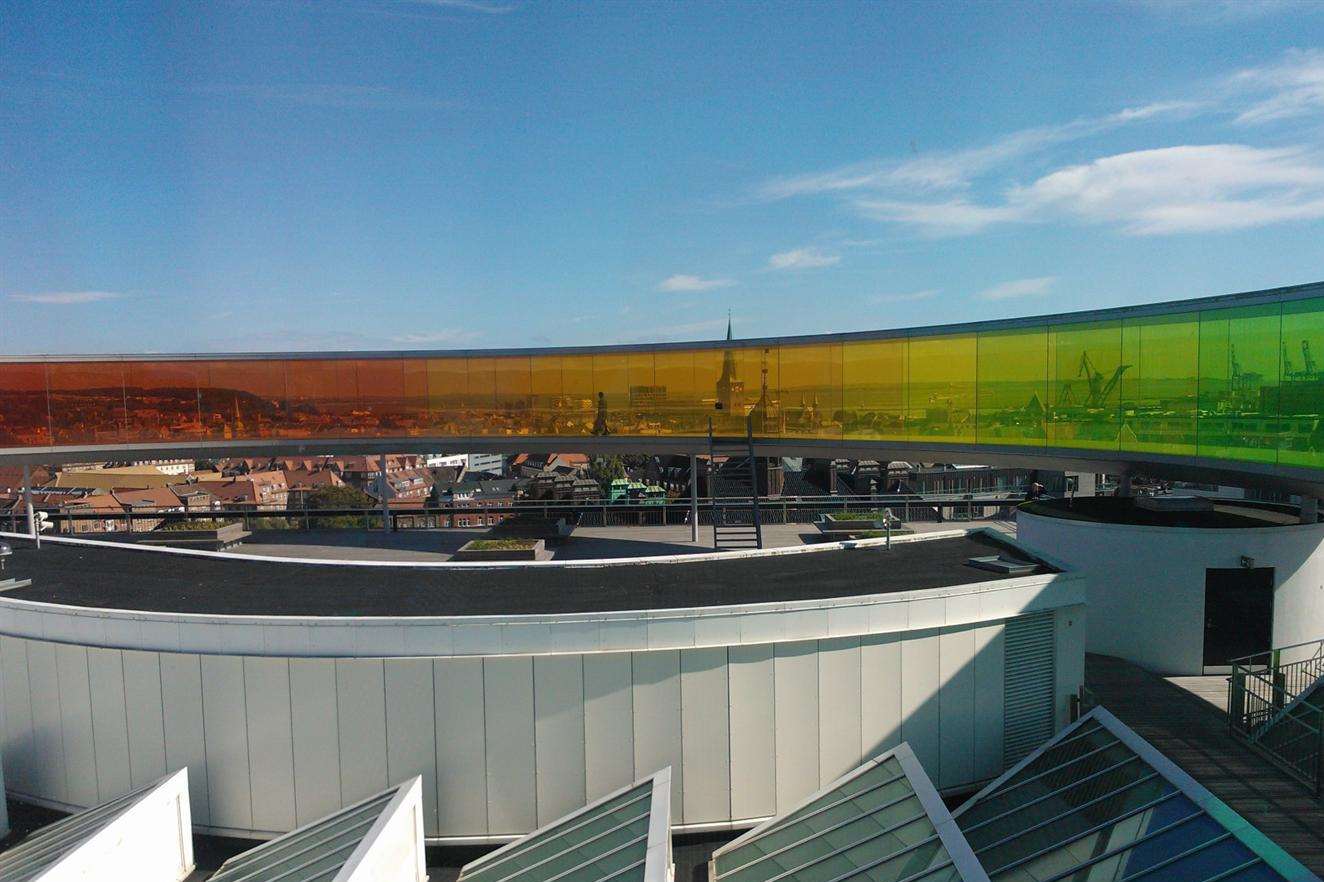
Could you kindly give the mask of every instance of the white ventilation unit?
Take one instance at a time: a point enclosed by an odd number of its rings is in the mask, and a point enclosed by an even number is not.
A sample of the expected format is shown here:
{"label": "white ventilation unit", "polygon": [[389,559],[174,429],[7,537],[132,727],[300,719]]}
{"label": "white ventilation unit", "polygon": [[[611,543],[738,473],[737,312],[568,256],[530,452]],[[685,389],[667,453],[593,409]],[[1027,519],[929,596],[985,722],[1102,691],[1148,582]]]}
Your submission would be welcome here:
{"label": "white ventilation unit", "polygon": [[1053,611],[1023,615],[1006,621],[1005,628],[1004,720],[1003,767],[1010,767],[1053,736],[1055,729],[1055,648]]}

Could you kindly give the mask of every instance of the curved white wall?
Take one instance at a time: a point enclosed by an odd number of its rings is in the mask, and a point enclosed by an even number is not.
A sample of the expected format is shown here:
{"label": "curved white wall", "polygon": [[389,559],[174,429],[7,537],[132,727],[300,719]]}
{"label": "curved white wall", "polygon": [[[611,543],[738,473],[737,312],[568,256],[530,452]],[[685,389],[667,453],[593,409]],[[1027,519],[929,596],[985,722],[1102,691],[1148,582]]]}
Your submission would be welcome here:
{"label": "curved white wall", "polygon": [[1068,520],[1020,511],[1017,516],[1017,542],[1085,576],[1091,617],[1086,650],[1122,657],[1161,674],[1190,675],[1203,672],[1205,569],[1239,567],[1242,555],[1254,558],[1256,567],[1275,567],[1275,582],[1272,642],[1278,647],[1324,638],[1324,524],[1239,529],[1165,528]]}
{"label": "curved white wall", "polygon": [[[216,832],[262,836],[284,831],[415,774],[423,776],[426,832],[433,841],[499,840],[521,834],[669,764],[673,769],[673,820],[680,829],[740,826],[774,815],[888,746],[907,739],[941,788],[968,786],[1002,771],[1004,675],[1003,625],[1007,617],[1051,610],[1054,630],[1057,725],[1065,724],[1068,699],[1083,679],[1084,588],[1078,575],[1059,575],[843,600],[702,610],[481,620],[236,621],[166,614],[94,612],[0,599],[0,677],[4,768],[12,795],[62,807],[89,806],[181,766],[188,766],[195,823]],[[304,629],[297,641],[267,640],[272,628]],[[337,633],[333,649],[308,634]],[[437,628],[460,629],[434,644]]]}

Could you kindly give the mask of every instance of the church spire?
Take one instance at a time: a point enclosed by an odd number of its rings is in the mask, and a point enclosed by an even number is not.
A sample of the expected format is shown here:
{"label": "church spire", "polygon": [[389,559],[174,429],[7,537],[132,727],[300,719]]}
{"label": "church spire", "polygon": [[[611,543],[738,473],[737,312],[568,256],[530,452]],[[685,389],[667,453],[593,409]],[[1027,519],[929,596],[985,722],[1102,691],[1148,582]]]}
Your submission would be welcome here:
{"label": "church spire", "polygon": [[726,340],[729,341],[733,340],[732,325],[731,312],[732,311],[728,310],[728,325],[726,337]]}

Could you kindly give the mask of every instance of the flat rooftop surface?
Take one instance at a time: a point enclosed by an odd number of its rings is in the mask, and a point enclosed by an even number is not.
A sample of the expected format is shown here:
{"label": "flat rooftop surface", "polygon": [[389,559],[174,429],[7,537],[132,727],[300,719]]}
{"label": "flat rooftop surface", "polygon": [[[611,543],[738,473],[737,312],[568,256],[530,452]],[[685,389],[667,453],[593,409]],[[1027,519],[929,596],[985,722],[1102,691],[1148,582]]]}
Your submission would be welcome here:
{"label": "flat rooftop surface", "polygon": [[966,559],[1009,551],[1007,546],[982,533],[958,537],[897,543],[893,547],[837,550],[692,562],[611,564],[587,567],[528,567],[501,569],[321,565],[173,554],[114,547],[45,543],[38,552],[28,541],[8,540],[15,548],[6,576],[33,580],[33,585],[5,592],[8,597],[89,607],[185,613],[314,616],[430,616],[528,614],[679,608],[844,597],[998,581],[1011,577],[969,566]]}
{"label": "flat rooftop surface", "polygon": [[1019,510],[1035,515],[1088,522],[1157,527],[1188,527],[1213,529],[1244,528],[1266,528],[1299,524],[1299,516],[1292,507],[1237,500],[1215,500],[1211,508],[1201,511],[1157,511],[1136,506],[1133,497],[1079,497],[1074,499],[1038,500],[1022,504]]}

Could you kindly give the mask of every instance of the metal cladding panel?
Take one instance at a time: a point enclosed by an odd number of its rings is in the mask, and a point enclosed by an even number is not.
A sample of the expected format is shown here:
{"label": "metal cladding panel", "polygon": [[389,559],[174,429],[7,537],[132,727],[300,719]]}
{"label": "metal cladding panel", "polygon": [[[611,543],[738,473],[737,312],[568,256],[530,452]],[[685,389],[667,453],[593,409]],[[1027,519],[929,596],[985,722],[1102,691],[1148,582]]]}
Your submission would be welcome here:
{"label": "metal cladding panel", "polygon": [[776,644],[774,659],[776,788],[778,812],[785,811],[819,788],[819,687],[817,641]]}
{"label": "metal cladding panel", "polygon": [[686,824],[729,820],[731,811],[730,784],[731,779],[727,648],[681,650],[682,750],[685,786],[681,814]]}
{"label": "metal cladding panel", "polygon": [[439,835],[488,833],[487,804],[484,680],[482,659],[449,658],[434,660],[435,714],[437,757],[438,820],[436,831]]}
{"label": "metal cladding panel", "polygon": [[132,650],[123,650],[122,655],[130,775],[132,788],[142,787],[164,776],[167,770],[160,658],[158,653]]}
{"label": "metal cladding panel", "polygon": [[64,758],[68,801],[78,806],[92,806],[98,802],[97,791],[96,758],[93,728],[87,651],[85,647],[57,643],[55,647],[57,673],[59,684],[59,701],[64,750]]}
{"label": "metal cladding panel", "polygon": [[729,648],[730,758],[732,818],[749,819],[771,816],[776,810],[774,679],[773,644],[734,645]]}
{"label": "metal cladding panel", "polygon": [[819,641],[819,694],[820,786],[825,786],[859,765],[864,758],[861,753],[861,646],[859,637],[847,637]]}
{"label": "metal cladding panel", "polygon": [[583,655],[586,794],[586,801],[597,799],[635,780],[634,761],[632,660],[628,653],[605,653]]}
{"label": "metal cladding panel", "polygon": [[90,648],[87,650],[90,688],[98,802],[105,802],[129,792],[132,786],[123,661],[121,650]]}
{"label": "metal cladding panel", "polygon": [[294,748],[294,788],[297,825],[302,826],[340,808],[343,804],[341,793],[338,706],[335,661],[330,659],[290,658],[291,737]]}
{"label": "metal cladding panel", "polygon": [[861,731],[863,756],[877,756],[901,743],[901,642],[898,634],[863,636],[861,643]]}
{"label": "metal cladding panel", "polygon": [[486,756],[498,760],[487,765],[487,804],[489,832],[496,834],[522,833],[536,828],[535,757],[532,659],[528,657],[496,657],[483,660],[484,706],[486,718]]}
{"label": "metal cladding panel", "polygon": [[200,658],[196,655],[160,653],[160,663],[166,760],[170,769],[188,768],[190,811],[195,823],[206,825],[211,823],[208,774],[205,743]]}
{"label": "metal cladding panel", "polygon": [[992,626],[981,626],[975,629],[975,707],[974,780],[981,780],[997,776],[1003,771],[1004,655],[1004,626],[1000,623]]}
{"label": "metal cladding panel", "polygon": [[421,779],[421,797],[425,829],[436,830],[438,820],[437,783],[437,755],[433,664],[431,659],[387,659],[385,663],[385,681],[388,777],[391,782],[402,782],[418,775]]}
{"label": "metal cladding panel", "polygon": [[33,740],[33,712],[29,688],[27,641],[10,637],[0,637],[0,688],[3,692],[4,748],[2,757],[5,780],[9,789],[24,793],[34,790],[37,758]]}
{"label": "metal cladding panel", "polygon": [[940,751],[939,743],[941,723],[939,692],[941,680],[940,659],[940,636],[935,631],[908,633],[901,645],[901,706],[902,718],[901,739],[909,743],[921,764],[934,780],[941,780]]}
{"label": "metal cladding panel", "polygon": [[1005,635],[1004,706],[1004,737],[1003,766],[1010,766],[1045,742],[1055,731],[1055,651],[1054,640],[1055,618],[1052,610],[1017,617],[1007,621]]}
{"label": "metal cladding panel", "polygon": [[55,645],[40,641],[28,641],[28,653],[29,681],[32,694],[40,698],[32,703],[34,759],[33,778],[34,791],[38,794],[49,795],[61,802],[69,802],[65,768],[64,747],[59,702],[59,683],[56,667]]}
{"label": "metal cladding panel", "polygon": [[249,751],[245,702],[243,659],[231,656],[201,656],[202,704],[210,803],[210,825],[243,830],[252,828],[252,795],[250,790]]}
{"label": "metal cladding panel", "polygon": [[634,738],[636,774],[640,779],[669,766],[672,770],[672,822],[683,823],[683,749],[681,733],[681,704],[678,650],[633,653]]}
{"label": "metal cladding panel", "polygon": [[585,707],[584,661],[580,655],[537,656],[534,661],[534,680],[537,816],[538,826],[542,826],[586,804]]}
{"label": "metal cladding panel", "polygon": [[939,749],[941,774],[935,781],[940,788],[967,784],[974,780],[974,755],[977,730],[975,711],[975,633],[972,627],[945,629],[940,637],[940,663],[941,685],[939,693],[940,721]]}
{"label": "metal cladding panel", "polygon": [[336,659],[340,770],[342,801],[349,804],[373,795],[389,786],[386,759],[386,738],[384,668],[381,659]]}
{"label": "metal cladding panel", "polygon": [[253,823],[257,829],[282,833],[297,826],[294,778],[291,689],[288,659],[247,657],[243,659],[247,722],[247,734],[250,747],[250,777]]}

